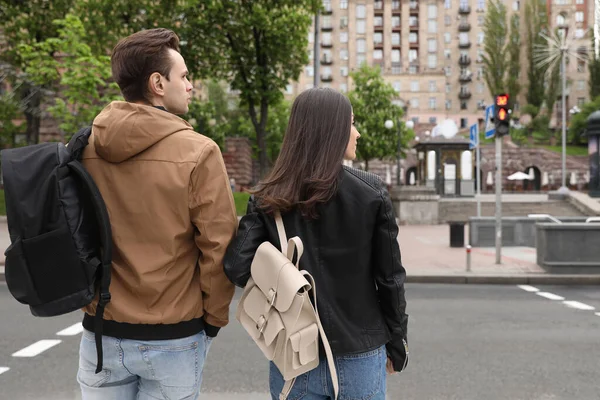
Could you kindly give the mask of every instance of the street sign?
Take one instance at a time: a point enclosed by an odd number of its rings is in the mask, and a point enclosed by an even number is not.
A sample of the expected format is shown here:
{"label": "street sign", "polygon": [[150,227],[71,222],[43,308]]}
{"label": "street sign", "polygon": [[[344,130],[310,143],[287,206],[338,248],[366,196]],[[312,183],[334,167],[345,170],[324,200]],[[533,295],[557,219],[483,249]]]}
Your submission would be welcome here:
{"label": "street sign", "polygon": [[470,138],[469,149],[472,149],[478,147],[479,143],[479,138],[478,123],[474,123],[470,128]]}
{"label": "street sign", "polygon": [[488,139],[493,138],[495,134],[495,126],[492,121],[494,114],[494,105],[489,105],[491,106],[486,107],[485,114],[485,138]]}

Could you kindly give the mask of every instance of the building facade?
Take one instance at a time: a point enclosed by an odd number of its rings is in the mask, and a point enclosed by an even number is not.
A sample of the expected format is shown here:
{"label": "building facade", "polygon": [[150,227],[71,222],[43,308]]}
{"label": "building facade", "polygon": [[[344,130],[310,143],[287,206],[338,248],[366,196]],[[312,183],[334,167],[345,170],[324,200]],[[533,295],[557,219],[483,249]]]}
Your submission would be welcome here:
{"label": "building facade", "polygon": [[[346,92],[352,89],[352,78],[348,75],[363,63],[381,68],[384,79],[392,85],[398,94],[396,102],[407,108],[407,117],[418,123],[436,124],[446,119],[453,119],[459,128],[465,128],[483,118],[482,108],[493,101],[485,82],[483,61],[484,41],[483,28],[488,0],[324,0],[325,10],[320,17],[319,36],[319,85]],[[584,34],[593,26],[594,0],[547,0],[550,27],[569,27],[569,36],[575,36],[574,45],[589,47],[591,40]],[[584,62],[573,60],[568,65],[569,88],[568,93],[570,107],[588,100],[588,69]],[[314,85],[314,26],[309,33],[310,61],[297,81],[289,85],[286,93],[290,98]],[[525,0],[504,0],[510,18],[514,12],[524,14]],[[522,103],[527,86],[527,74],[523,67],[521,81],[523,88],[519,97]],[[522,57],[522,65],[526,65],[526,59]]]}

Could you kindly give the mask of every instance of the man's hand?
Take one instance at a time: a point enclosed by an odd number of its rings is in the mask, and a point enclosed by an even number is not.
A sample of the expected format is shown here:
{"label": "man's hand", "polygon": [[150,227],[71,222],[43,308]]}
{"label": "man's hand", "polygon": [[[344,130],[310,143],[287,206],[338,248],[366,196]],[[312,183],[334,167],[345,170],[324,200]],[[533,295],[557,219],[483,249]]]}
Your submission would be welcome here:
{"label": "man's hand", "polygon": [[390,358],[388,356],[386,364],[386,370],[389,375],[391,375],[397,373],[394,369],[393,364]]}

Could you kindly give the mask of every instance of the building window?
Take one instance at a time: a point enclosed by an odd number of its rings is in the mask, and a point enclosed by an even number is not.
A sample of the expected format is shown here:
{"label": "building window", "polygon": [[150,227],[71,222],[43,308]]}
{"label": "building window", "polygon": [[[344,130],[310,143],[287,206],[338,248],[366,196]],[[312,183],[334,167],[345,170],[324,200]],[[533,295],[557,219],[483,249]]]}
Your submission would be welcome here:
{"label": "building window", "polygon": [[428,51],[431,52],[437,52],[437,39],[429,39],[428,42]]}
{"label": "building window", "polygon": [[339,89],[341,93],[346,93],[347,91],[347,85],[346,83],[342,83],[339,85]]}
{"label": "building window", "polygon": [[401,54],[400,50],[396,49],[393,49],[391,53],[391,59],[392,63],[400,63],[401,61]]}
{"label": "building window", "polygon": [[459,7],[462,9],[469,7],[469,0],[460,0],[459,3]]}
{"label": "building window", "polygon": [[347,28],[348,26],[348,17],[346,16],[342,16],[340,19],[340,28],[343,29]]}
{"label": "building window", "polygon": [[437,92],[437,86],[436,81],[430,81],[429,84],[429,91],[432,92]]}
{"label": "building window", "polygon": [[559,27],[560,26],[566,25],[566,19],[565,15],[561,13],[562,14],[558,14],[556,18],[556,23]]}
{"label": "building window", "polygon": [[446,110],[450,110],[452,106],[452,104],[451,100],[446,100],[445,104],[446,108]]}
{"label": "building window", "polygon": [[583,22],[584,20],[584,12],[582,11],[577,11],[575,14],[575,21],[578,22]]}
{"label": "building window", "polygon": [[580,5],[583,4],[584,4],[584,0],[576,0],[576,4]]}
{"label": "building window", "polygon": [[452,22],[452,18],[448,15],[445,15],[444,19],[445,23],[446,26],[450,26]]}
{"label": "building window", "polygon": [[485,9],[486,1],[487,0],[478,0],[477,3],[477,9],[480,10],[480,11]]}
{"label": "building window", "polygon": [[401,89],[401,82],[399,81],[394,81],[393,85],[394,89],[397,93],[400,93]]}
{"label": "building window", "polygon": [[383,0],[375,0],[374,3],[374,9],[379,10],[383,9]]}
{"label": "building window", "polygon": [[435,20],[428,20],[428,32],[431,33],[437,33],[437,21]]}
{"label": "building window", "polygon": [[437,67],[437,55],[435,54],[429,54],[428,57],[428,68],[432,69],[436,69]]}
{"label": "building window", "polygon": [[340,68],[340,73],[342,77],[347,77],[348,75],[348,67],[344,66]]}
{"label": "building window", "polygon": [[[460,128],[466,128],[468,125],[468,119],[466,118],[461,118],[460,121]],[[466,109],[466,108],[467,107],[463,108]]]}
{"label": "building window", "polygon": [[348,7],[348,0],[340,0],[340,9],[347,9]]}
{"label": "building window", "polygon": [[484,85],[481,83],[480,82],[477,86],[477,93],[479,93],[480,94],[484,92]]}
{"label": "building window", "polygon": [[373,55],[374,60],[382,60],[383,58],[383,50],[379,49],[375,49],[377,50],[374,50]]}
{"label": "building window", "polygon": [[449,32],[445,32],[447,33],[444,33],[444,42],[446,43],[450,43],[451,41],[451,34]]}
{"label": "building window", "polygon": [[419,100],[418,98],[414,98],[410,100],[410,107],[414,109],[418,109],[419,107]]}
{"label": "building window", "polygon": [[578,61],[577,68],[577,72],[585,72],[585,61]]}
{"label": "building window", "polygon": [[356,18],[366,18],[366,5],[362,4],[357,4],[356,7]]}
{"label": "building window", "polygon": [[400,27],[401,22],[400,17],[401,16],[392,16],[392,28],[396,28]]}
{"label": "building window", "polygon": [[450,93],[451,91],[451,84],[446,84],[446,93]]}
{"label": "building window", "polygon": [[410,86],[411,93],[412,92],[419,92],[420,88],[420,86],[419,81],[411,81]]}
{"label": "building window", "polygon": [[374,44],[379,44],[383,43],[383,33],[381,32],[375,32],[373,38]]}
{"label": "building window", "polygon": [[391,69],[392,76],[393,75],[398,75],[402,73],[401,67],[397,66],[393,66]]}
{"label": "building window", "polygon": [[347,43],[348,41],[348,32],[340,32],[340,42],[343,43]]}
{"label": "building window", "polygon": [[356,63],[358,67],[362,66],[365,62],[366,64],[366,55],[364,54],[357,54],[356,59]]}
{"label": "building window", "polygon": [[314,75],[314,71],[313,66],[309,66],[305,67],[305,74],[310,77],[313,77]]}
{"label": "building window", "polygon": [[375,16],[374,19],[374,25],[375,27],[379,27],[383,26],[383,17],[381,16]]}
{"label": "building window", "polygon": [[466,110],[468,109],[467,102],[465,101],[461,101],[461,110]]}
{"label": "building window", "polygon": [[585,102],[585,98],[579,97],[577,100],[577,104],[579,107],[583,106],[583,105]]}
{"label": "building window", "polygon": [[411,32],[409,33],[409,37],[408,39],[409,43],[418,43],[418,34],[415,32]]}
{"label": "building window", "polygon": [[445,0],[444,5],[445,9],[451,9],[452,5],[451,7],[451,0]]}
{"label": "building window", "polygon": [[445,68],[446,76],[450,76],[452,72],[452,70],[450,66],[446,66]]}
{"label": "building window", "polygon": [[409,66],[408,70],[409,74],[413,75],[418,73],[418,67],[413,65],[414,66]]}
{"label": "building window", "polygon": [[431,19],[436,19],[438,15],[437,14],[438,9],[436,4],[429,4],[428,7],[428,18]]}
{"label": "building window", "polygon": [[392,3],[392,10],[400,10],[401,7],[400,2],[401,4],[400,0],[393,0]]}
{"label": "building window", "polygon": [[365,34],[366,32],[366,20],[357,20],[356,23],[356,33],[359,34]]}
{"label": "building window", "polygon": [[312,60],[314,59],[314,52],[311,48],[311,50],[309,50],[309,59]]}
{"label": "building window", "polygon": [[519,11],[520,7],[520,0],[519,2],[518,0],[513,2],[513,11]]}
{"label": "building window", "polygon": [[357,45],[357,52],[360,53],[365,53],[366,51],[366,40],[362,38],[358,38],[356,43]]}
{"label": "building window", "polygon": [[393,32],[391,37],[392,45],[396,46],[399,45],[400,45],[400,33],[396,32]]}
{"label": "building window", "polygon": [[436,98],[434,97],[430,97],[429,102],[429,108],[432,110],[436,110],[437,106]]}
{"label": "building window", "polygon": [[340,51],[340,59],[343,60],[348,60],[348,51],[347,49],[343,49],[341,50]]}
{"label": "building window", "polygon": [[479,44],[483,44],[485,39],[485,33],[483,32],[479,32],[478,35],[478,42]]}
{"label": "building window", "polygon": [[479,26],[483,26],[485,22],[485,17],[483,15],[479,15],[477,18],[477,25]]}
{"label": "building window", "polygon": [[451,50],[449,49],[444,49],[444,54],[445,58],[449,60],[451,57]]}
{"label": "building window", "polygon": [[414,27],[418,26],[418,17],[416,16],[409,16],[409,25],[410,27]]}
{"label": "building window", "polygon": [[410,49],[408,54],[409,62],[410,63],[412,63],[418,61],[418,51],[415,49]]}
{"label": "building window", "polygon": [[577,83],[577,89],[580,90],[585,90],[585,83],[587,83],[583,80],[578,80]]}
{"label": "building window", "polygon": [[583,38],[585,33],[586,32],[582,29],[579,28],[575,30],[575,38],[578,39]]}

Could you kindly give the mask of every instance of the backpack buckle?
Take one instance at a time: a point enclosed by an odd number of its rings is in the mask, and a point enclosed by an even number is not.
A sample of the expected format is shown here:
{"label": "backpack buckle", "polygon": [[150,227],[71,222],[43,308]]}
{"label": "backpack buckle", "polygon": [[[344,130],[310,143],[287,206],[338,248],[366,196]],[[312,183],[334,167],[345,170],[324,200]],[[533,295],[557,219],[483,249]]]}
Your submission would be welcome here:
{"label": "backpack buckle", "polygon": [[271,288],[269,290],[269,296],[270,296],[269,300],[269,304],[272,308],[274,304],[276,299],[276,295],[277,293],[275,289]]}
{"label": "backpack buckle", "polygon": [[266,326],[267,320],[264,315],[261,315],[258,320],[256,326],[259,332],[259,334],[262,334]]}
{"label": "backpack buckle", "polygon": [[99,303],[102,304],[106,304],[110,302],[111,298],[111,294],[109,293],[101,293],[99,297]]}

